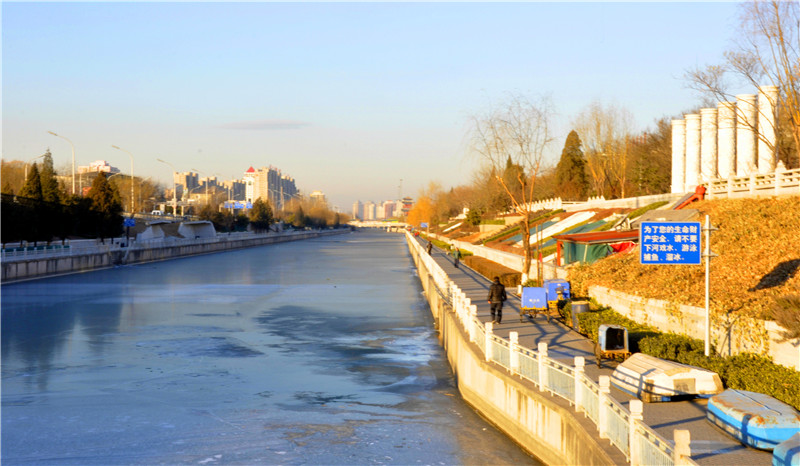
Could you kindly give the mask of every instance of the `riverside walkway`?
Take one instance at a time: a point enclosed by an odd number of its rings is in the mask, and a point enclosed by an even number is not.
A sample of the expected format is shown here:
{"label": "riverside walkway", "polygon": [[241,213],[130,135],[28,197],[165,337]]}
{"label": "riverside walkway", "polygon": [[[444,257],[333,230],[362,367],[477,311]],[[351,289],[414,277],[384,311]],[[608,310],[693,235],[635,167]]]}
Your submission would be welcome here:
{"label": "riverside walkway", "polygon": [[[689,430],[691,434],[691,458],[700,465],[748,465],[771,464],[772,453],[746,447],[711,424],[706,418],[707,399],[698,398],[686,401],[651,403],[644,403],[643,421],[665,439],[672,439],[674,429]],[[567,365],[573,365],[575,355],[586,358],[585,374],[597,382],[601,375],[611,376],[616,362],[605,360],[599,370],[594,362],[593,342],[553,318],[548,322],[543,314],[532,318],[527,316],[522,324],[519,319],[520,299],[515,294],[509,293],[509,300],[504,304],[502,325],[494,325],[494,334],[507,340],[511,331],[518,332],[520,345],[534,350],[541,341],[547,343],[549,357]],[[479,320],[484,323],[491,321],[489,305],[486,299],[491,282],[462,263],[459,268],[455,268],[451,257],[439,248],[433,248],[432,256],[436,262],[477,307]],[[634,397],[611,386],[611,396],[629,410],[629,403]],[[422,245],[427,243],[421,238],[416,238]]]}

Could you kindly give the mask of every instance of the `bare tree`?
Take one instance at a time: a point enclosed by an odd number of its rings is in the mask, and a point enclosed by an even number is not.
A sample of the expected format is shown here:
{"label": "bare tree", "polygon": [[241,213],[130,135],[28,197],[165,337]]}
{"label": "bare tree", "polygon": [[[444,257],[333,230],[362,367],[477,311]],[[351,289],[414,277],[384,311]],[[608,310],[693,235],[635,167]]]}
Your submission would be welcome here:
{"label": "bare tree", "polygon": [[591,178],[593,189],[597,195],[604,195],[625,197],[630,158],[629,153],[629,140],[633,124],[633,117],[627,109],[613,105],[604,105],[596,100],[588,105],[586,109],[577,116],[573,123],[573,127],[578,133],[584,146],[587,162],[587,168]]}
{"label": "bare tree", "polygon": [[[531,214],[537,177],[542,169],[544,150],[552,140],[550,132],[551,107],[549,99],[543,97],[534,102],[521,95],[511,95],[505,103],[484,115],[473,118],[471,134],[471,149],[489,165],[491,174],[509,198],[513,207],[522,217],[522,240],[524,252],[523,273],[523,280],[529,275],[532,262],[530,230]],[[510,170],[515,176],[505,176]]]}
{"label": "bare tree", "polygon": [[[725,53],[724,63],[688,70],[685,76],[689,87],[719,102],[734,100],[730,89],[743,84],[756,87],[769,83],[778,87],[778,102],[772,102],[784,118],[779,118],[777,122],[784,122],[790,126],[789,131],[795,147],[795,152],[800,151],[800,54],[800,8],[797,1],[773,0],[769,1],[758,0],[742,4],[741,23],[731,49]],[[771,146],[773,150],[777,149],[759,133],[759,138]]]}

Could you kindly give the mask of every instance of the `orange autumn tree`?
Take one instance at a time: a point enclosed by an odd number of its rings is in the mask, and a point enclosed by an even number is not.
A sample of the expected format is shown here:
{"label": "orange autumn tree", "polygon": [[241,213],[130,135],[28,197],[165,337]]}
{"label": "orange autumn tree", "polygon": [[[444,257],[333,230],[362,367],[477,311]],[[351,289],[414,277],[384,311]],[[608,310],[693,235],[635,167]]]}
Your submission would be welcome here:
{"label": "orange autumn tree", "polygon": [[434,211],[434,205],[430,198],[426,196],[421,196],[408,213],[407,222],[412,225],[419,228],[422,223],[426,223],[430,224]]}

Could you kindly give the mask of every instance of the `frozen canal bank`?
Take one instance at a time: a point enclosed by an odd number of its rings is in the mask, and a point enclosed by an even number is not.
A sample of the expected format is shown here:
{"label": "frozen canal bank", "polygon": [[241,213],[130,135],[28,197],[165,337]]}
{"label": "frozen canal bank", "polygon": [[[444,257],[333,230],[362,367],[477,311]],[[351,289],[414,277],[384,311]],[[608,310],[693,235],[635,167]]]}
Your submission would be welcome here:
{"label": "frozen canal bank", "polygon": [[439,346],[403,236],[375,231],[350,234],[2,286],[2,460],[5,465],[39,463],[72,464],[230,464],[513,464],[533,461],[507,439],[491,428],[459,400],[448,365]]}

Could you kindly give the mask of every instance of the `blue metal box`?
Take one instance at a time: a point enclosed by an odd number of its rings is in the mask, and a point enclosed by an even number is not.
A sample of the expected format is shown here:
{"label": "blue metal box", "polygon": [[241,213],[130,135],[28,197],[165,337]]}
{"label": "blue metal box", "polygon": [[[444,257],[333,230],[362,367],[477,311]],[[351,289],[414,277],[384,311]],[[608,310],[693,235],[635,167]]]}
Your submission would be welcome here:
{"label": "blue metal box", "polygon": [[771,450],[800,431],[800,415],[794,408],[767,395],[743,390],[728,389],[722,393],[711,398],[708,403],[707,414],[707,419],[721,428],[744,444],[758,449]]}
{"label": "blue metal box", "polygon": [[544,310],[548,309],[546,289],[542,287],[524,287],[522,291],[521,306],[524,309],[531,309]]}
{"label": "blue metal box", "polygon": [[[547,291],[547,300],[550,302],[558,302],[560,299],[567,300],[571,299],[570,290],[570,285],[568,281],[561,279],[548,279],[544,281],[544,286]],[[559,298],[559,292],[561,295]]]}

